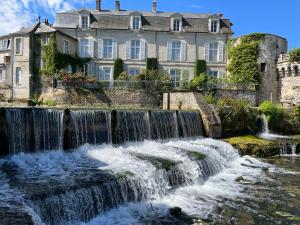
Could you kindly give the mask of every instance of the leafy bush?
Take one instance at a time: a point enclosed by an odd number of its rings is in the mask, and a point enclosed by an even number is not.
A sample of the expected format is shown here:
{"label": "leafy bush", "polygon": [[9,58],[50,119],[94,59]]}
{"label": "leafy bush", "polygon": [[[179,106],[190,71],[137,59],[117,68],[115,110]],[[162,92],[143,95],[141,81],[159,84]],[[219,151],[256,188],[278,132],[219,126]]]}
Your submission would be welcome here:
{"label": "leafy bush", "polygon": [[119,75],[118,80],[128,80],[129,78],[128,74],[126,73],[128,72],[123,71],[125,72],[123,72]]}
{"label": "leafy bush", "polygon": [[265,115],[266,115],[269,121],[272,120],[281,120],[284,115],[284,110],[280,107],[276,105],[269,101],[265,101],[261,103],[259,107],[260,111]]}
{"label": "leafy bush", "polygon": [[124,63],[122,59],[119,58],[115,60],[114,64],[114,68],[113,75],[114,79],[118,79],[120,74],[124,71]]}
{"label": "leafy bush", "polygon": [[259,123],[259,114],[257,110],[251,107],[250,102],[246,100],[238,99],[232,99],[227,98],[223,99],[219,99],[217,103],[217,110],[219,113],[222,122],[223,134],[225,136],[229,136],[249,134],[255,134],[260,130]]}
{"label": "leafy bush", "polygon": [[31,103],[35,106],[38,106],[42,104],[43,103],[43,99],[40,100],[40,95],[38,93],[34,93],[31,97],[30,99]]}
{"label": "leafy bush", "polygon": [[43,105],[50,107],[53,107],[57,105],[57,104],[54,100],[48,99],[46,99],[43,101]]}
{"label": "leafy bush", "polygon": [[206,61],[204,60],[196,60],[195,65],[194,74],[195,72],[194,77],[197,77],[201,75],[199,74],[206,73]]}
{"label": "leafy bush", "polygon": [[135,75],[130,78],[134,81],[146,80],[145,79],[145,75],[143,74],[137,74],[139,75]]}
{"label": "leafy bush", "polygon": [[215,98],[213,93],[209,92],[208,94],[207,92],[204,96],[204,98],[207,104],[215,104],[217,102],[216,98]]}
{"label": "leafy bush", "polygon": [[298,48],[291,50],[289,53],[290,61],[293,62],[300,62],[300,48]]}
{"label": "leafy bush", "polygon": [[199,76],[195,77],[194,78],[191,82],[191,90],[197,91],[196,90],[200,91],[198,90],[203,90],[206,86],[208,79],[208,77],[206,73],[201,73]]}

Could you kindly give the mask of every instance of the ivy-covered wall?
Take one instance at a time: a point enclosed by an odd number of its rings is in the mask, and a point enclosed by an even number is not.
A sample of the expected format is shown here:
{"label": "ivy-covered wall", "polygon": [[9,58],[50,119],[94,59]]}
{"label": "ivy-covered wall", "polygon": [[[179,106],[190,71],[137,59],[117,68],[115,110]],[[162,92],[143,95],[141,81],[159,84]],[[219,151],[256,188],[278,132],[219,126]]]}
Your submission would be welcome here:
{"label": "ivy-covered wall", "polygon": [[228,56],[229,60],[228,67],[229,76],[228,77],[228,81],[234,83],[241,83],[258,84],[262,81],[259,75],[258,59],[260,50],[259,43],[265,38],[265,34],[256,33],[248,35],[242,37],[237,40],[233,40],[228,43]]}

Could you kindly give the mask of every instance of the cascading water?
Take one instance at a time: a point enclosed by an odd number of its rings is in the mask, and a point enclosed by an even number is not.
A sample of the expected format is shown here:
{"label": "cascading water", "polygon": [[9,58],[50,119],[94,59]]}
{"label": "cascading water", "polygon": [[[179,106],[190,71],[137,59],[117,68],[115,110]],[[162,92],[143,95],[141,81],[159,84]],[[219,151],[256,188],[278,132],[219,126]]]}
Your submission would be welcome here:
{"label": "cascading water", "polygon": [[111,132],[110,115],[110,111],[82,110],[77,111],[72,111],[70,112],[75,131],[76,146],[79,147],[87,143],[92,144],[111,143]]}
{"label": "cascading water", "polygon": [[155,140],[160,140],[174,138],[179,138],[178,127],[176,112],[166,111],[168,112],[162,111],[152,111],[150,115],[150,122],[151,138]]}
{"label": "cascading water", "polygon": [[55,110],[33,109],[29,110],[19,109],[6,109],[6,119],[9,125],[8,130],[9,144],[10,154],[16,154],[21,153],[43,151],[57,149],[55,150],[62,149],[62,141],[63,123],[63,111]]}
{"label": "cascading water", "polygon": [[115,132],[116,140],[117,143],[129,142],[131,141],[135,142],[139,141],[143,141],[147,139],[150,139],[150,135],[149,118],[148,113],[144,111],[117,111],[116,114],[117,119],[116,120]]}
{"label": "cascading water", "polygon": [[[196,112],[172,112],[156,111],[152,112],[134,111],[119,111],[115,112],[91,110],[85,111],[69,111],[69,118],[60,111],[32,111],[25,113],[20,110],[7,111],[8,120],[12,127],[9,133],[16,132],[10,144],[14,144],[12,155],[0,160],[0,196],[6,196],[0,199],[0,212],[14,212],[14,217],[6,217],[1,221],[5,224],[15,224],[14,218],[20,218],[22,225],[32,224],[41,225],[116,224],[149,224],[146,219],[152,216],[163,217],[171,206],[179,206],[186,212],[206,218],[216,205],[221,205],[222,197],[229,198],[242,197],[242,189],[235,180],[237,176],[243,176],[250,181],[262,177],[261,168],[265,165],[250,157],[241,158],[232,146],[221,141],[201,138],[202,130],[202,120]],[[76,150],[67,152],[59,151],[62,141],[59,137],[75,139],[75,146],[85,145]],[[23,154],[16,154],[22,152],[27,153],[26,141],[27,133],[17,133],[18,126],[33,133],[34,143],[33,153]],[[116,147],[110,144],[113,138],[119,143],[128,142],[124,145]],[[166,140],[162,143],[146,140],[151,138],[157,140]],[[180,136],[197,138],[179,140]],[[42,152],[43,148],[53,151]]]}

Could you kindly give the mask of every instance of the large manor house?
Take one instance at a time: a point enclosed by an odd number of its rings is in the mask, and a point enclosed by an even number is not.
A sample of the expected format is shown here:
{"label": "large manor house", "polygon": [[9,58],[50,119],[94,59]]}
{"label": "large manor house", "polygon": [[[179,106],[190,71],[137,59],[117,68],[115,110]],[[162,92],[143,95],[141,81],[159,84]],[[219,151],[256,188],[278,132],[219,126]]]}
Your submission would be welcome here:
{"label": "large manor house", "polygon": [[[19,99],[29,99],[31,94],[32,77],[35,75],[32,68],[32,60],[40,68],[44,67],[42,57],[35,50],[38,46],[36,42],[40,41],[44,44],[48,43],[51,35],[55,36],[58,50],[62,53],[92,59],[89,63],[85,64],[80,70],[87,75],[95,75],[98,81],[113,81],[113,66],[116,58],[121,58],[124,62],[124,70],[131,76],[141,73],[146,67],[146,58],[158,58],[159,68],[169,74],[173,80],[178,81],[185,79],[192,80],[194,76],[194,66],[197,59],[206,60],[208,76],[220,78],[226,76],[226,69],[227,61],[226,46],[233,34],[231,21],[220,14],[201,14],[166,12],[158,12],[156,0],[152,4],[152,11],[148,12],[122,10],[120,0],[115,1],[115,10],[106,10],[101,8],[101,0],[96,0],[96,9],[89,9],[73,10],[65,12],[57,13],[54,24],[49,24],[47,20],[43,22],[38,21],[32,25],[10,34],[0,37],[0,85],[8,85],[10,98]],[[282,101],[282,80],[286,77],[290,79],[298,75],[298,67],[289,65],[288,61],[285,64],[283,58],[288,50],[287,41],[283,38],[268,34],[263,46],[259,64],[262,75],[265,79],[263,89],[260,93],[261,99],[267,99],[277,102]],[[290,83],[286,81],[290,92],[293,97],[295,88],[289,87]],[[70,67],[66,67],[65,71],[70,72]],[[287,95],[287,99],[291,100],[291,96]]]}

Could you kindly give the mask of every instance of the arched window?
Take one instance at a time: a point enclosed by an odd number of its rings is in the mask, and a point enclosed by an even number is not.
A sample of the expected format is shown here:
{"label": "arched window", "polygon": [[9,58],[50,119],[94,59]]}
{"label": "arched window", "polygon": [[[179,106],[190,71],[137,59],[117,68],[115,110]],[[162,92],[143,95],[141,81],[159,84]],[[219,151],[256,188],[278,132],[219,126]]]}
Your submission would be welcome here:
{"label": "arched window", "polygon": [[295,76],[298,76],[299,72],[299,68],[296,64],[296,66],[294,66],[294,72]]}
{"label": "arched window", "polygon": [[291,71],[291,67],[290,66],[288,67],[287,76],[291,76],[292,72]]}
{"label": "arched window", "polygon": [[285,68],[283,68],[281,69],[282,77],[285,77]]}

